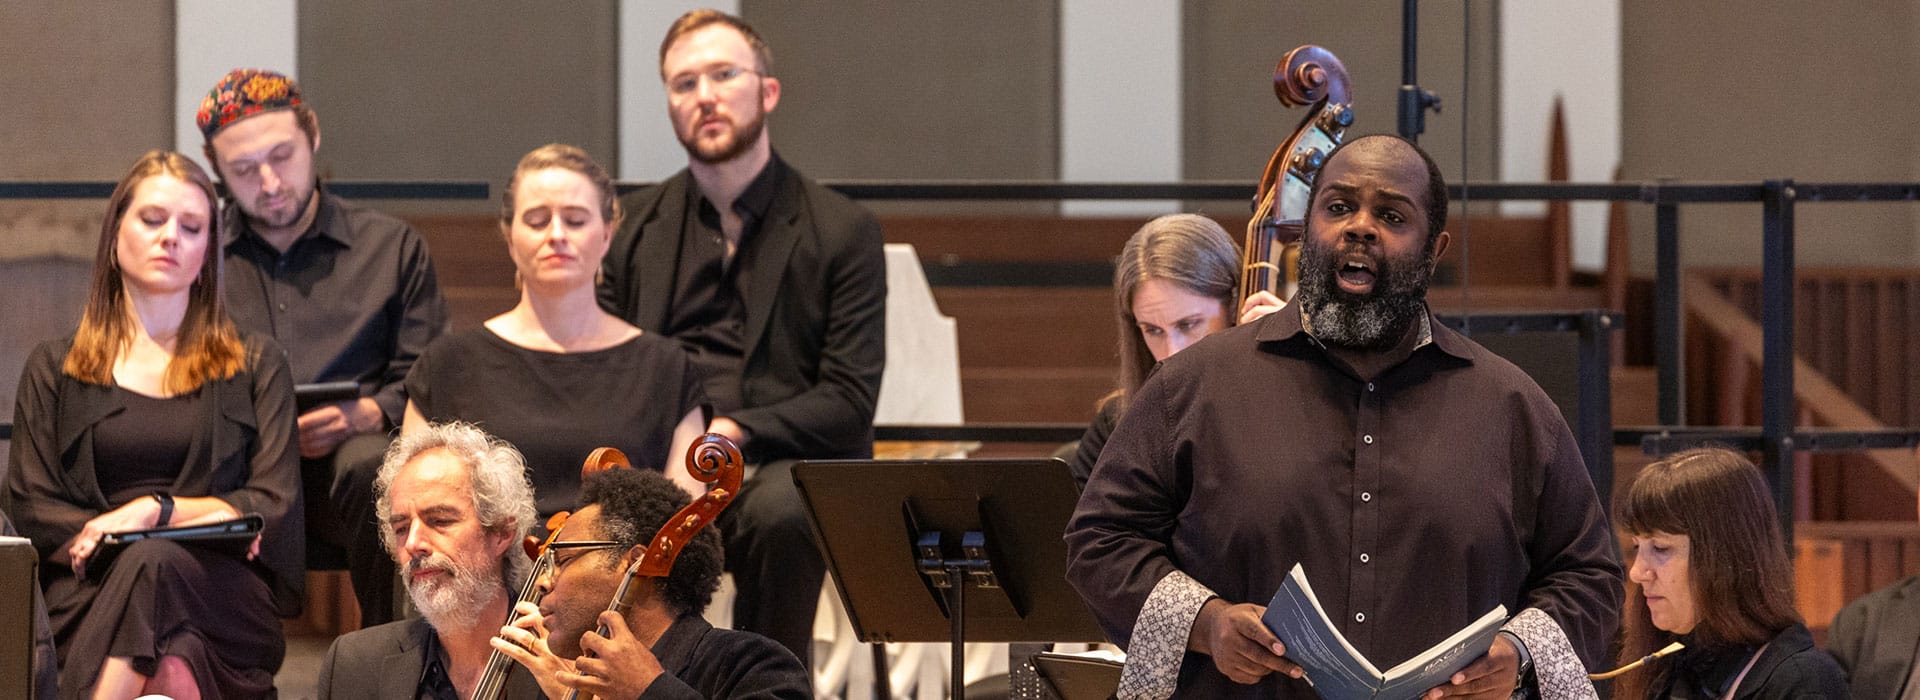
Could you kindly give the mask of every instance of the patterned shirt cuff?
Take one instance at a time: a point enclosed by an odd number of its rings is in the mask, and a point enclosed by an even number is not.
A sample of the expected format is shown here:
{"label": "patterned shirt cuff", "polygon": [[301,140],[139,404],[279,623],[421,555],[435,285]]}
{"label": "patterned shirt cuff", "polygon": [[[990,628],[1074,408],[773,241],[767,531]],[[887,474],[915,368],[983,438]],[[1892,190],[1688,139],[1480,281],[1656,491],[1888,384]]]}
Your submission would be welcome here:
{"label": "patterned shirt cuff", "polygon": [[1520,638],[1532,658],[1538,691],[1542,700],[1598,700],[1597,692],[1587,676],[1588,671],[1573,649],[1563,629],[1547,614],[1536,608],[1527,608],[1508,622],[1502,629]]}
{"label": "patterned shirt cuff", "polygon": [[1131,634],[1127,657],[1116,694],[1119,700],[1160,700],[1171,697],[1176,689],[1180,669],[1185,657],[1191,627],[1204,604],[1216,596],[1212,590],[1177,570],[1163,577],[1150,594],[1137,618]]}

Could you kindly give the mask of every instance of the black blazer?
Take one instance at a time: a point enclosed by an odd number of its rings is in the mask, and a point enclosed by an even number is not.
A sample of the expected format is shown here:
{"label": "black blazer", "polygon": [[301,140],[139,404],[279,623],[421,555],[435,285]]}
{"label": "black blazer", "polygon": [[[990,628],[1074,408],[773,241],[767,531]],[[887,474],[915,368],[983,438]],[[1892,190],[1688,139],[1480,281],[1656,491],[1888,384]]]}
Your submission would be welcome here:
{"label": "black blazer", "polygon": [[[728,416],[751,432],[745,455],[754,464],[793,458],[866,458],[872,455],[872,422],[884,363],[886,276],[878,220],[850,200],[789,169],[753,245],[741,254],[750,256],[753,273],[745,301],[743,409]],[[674,286],[690,187],[696,187],[690,171],[684,170],[669,180],[622,197],[623,221],[604,260],[600,299],[603,308],[650,332],[665,327]]]}
{"label": "black blazer", "polygon": [[1917,647],[1920,643],[1920,576],[1914,576],[1869,594],[1851,603],[1836,615],[1829,630],[1828,649],[1849,675],[1852,697],[1862,699],[1892,699],[1900,697],[1910,677]]}
{"label": "black blazer", "polygon": [[[171,493],[178,497],[220,497],[240,513],[259,513],[267,522],[259,552],[278,613],[284,616],[298,615],[304,596],[304,522],[292,386],[284,353],[269,337],[247,334],[243,339],[247,357],[243,369],[228,379],[211,381],[200,388],[211,400],[199,401],[203,416]],[[99,487],[94,459],[92,433],[99,422],[125,408],[112,387],[81,381],[61,369],[74,337],[40,343],[25,365],[19,387],[9,469],[6,475],[7,509],[20,533],[33,541],[47,565],[42,568],[43,585],[53,576],[72,575],[65,545],[92,518],[111,509]]]}
{"label": "black blazer", "polygon": [[[318,680],[318,695],[321,700],[359,698],[382,700],[393,698],[414,698],[425,667],[425,650],[432,628],[424,619],[415,617],[350,632],[335,639],[325,656]],[[530,672],[516,664],[514,672],[509,675],[504,698],[544,698],[543,694]]]}

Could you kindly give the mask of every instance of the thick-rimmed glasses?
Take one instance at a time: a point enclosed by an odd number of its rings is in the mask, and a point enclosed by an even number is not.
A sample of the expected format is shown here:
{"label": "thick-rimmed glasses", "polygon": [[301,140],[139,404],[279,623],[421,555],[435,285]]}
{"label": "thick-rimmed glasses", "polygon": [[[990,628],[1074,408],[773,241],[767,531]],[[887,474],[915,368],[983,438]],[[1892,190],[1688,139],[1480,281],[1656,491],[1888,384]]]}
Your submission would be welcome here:
{"label": "thick-rimmed glasses", "polygon": [[670,94],[677,97],[689,95],[698,90],[702,77],[710,82],[716,89],[730,84],[747,74],[758,72],[754,69],[746,68],[731,64],[721,64],[699,71],[680,73],[668,79],[667,87]]}
{"label": "thick-rimmed glasses", "polygon": [[[556,573],[567,564],[577,559],[585,553],[591,551],[625,547],[622,543],[610,541],[589,541],[558,541],[547,544],[548,553],[552,556],[552,570]],[[563,561],[561,555],[563,551],[576,551],[577,553]]]}

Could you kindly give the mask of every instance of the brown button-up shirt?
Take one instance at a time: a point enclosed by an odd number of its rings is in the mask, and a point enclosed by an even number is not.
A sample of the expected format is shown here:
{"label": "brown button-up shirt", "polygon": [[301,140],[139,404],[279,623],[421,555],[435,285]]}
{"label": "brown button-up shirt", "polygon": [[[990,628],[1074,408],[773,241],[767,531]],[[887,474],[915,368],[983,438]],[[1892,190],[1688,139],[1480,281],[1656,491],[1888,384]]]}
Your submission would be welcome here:
{"label": "brown button-up shirt", "polygon": [[[1378,668],[1390,668],[1433,645],[1499,604],[1516,613],[1530,607],[1551,616],[1589,667],[1601,662],[1617,624],[1622,579],[1608,525],[1569,428],[1547,395],[1519,369],[1438,322],[1431,322],[1432,340],[1369,382],[1350,374],[1303,328],[1299,309],[1290,307],[1258,321],[1216,334],[1167,360],[1141,389],[1103,451],[1066,533],[1070,578],[1113,640],[1126,646],[1151,592],[1164,577],[1177,570],[1231,603],[1266,603],[1294,564],[1301,563],[1324,608],[1346,638]],[[1306,683],[1274,676],[1255,686],[1234,685],[1204,657],[1188,654],[1180,672],[1180,691],[1195,697],[1316,697]]]}

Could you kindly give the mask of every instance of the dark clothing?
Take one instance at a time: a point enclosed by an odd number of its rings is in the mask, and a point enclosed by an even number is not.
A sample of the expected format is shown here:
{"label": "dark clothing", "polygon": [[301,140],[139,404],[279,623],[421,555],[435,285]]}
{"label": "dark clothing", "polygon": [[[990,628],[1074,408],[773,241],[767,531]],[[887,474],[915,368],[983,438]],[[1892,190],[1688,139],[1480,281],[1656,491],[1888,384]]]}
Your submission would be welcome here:
{"label": "dark clothing", "polygon": [[[1143,385],[1104,449],[1067,530],[1069,577],[1112,640],[1126,647],[1144,603],[1163,577],[1180,570],[1231,603],[1266,603],[1295,563],[1301,564],[1326,612],[1353,646],[1380,668],[1394,667],[1501,604],[1512,613],[1536,607],[1555,621],[1590,668],[1603,660],[1617,623],[1622,588],[1612,537],[1572,435],[1555,405],[1523,372],[1434,320],[1431,341],[1370,382],[1354,377],[1305,331],[1296,305],[1251,323],[1222,331],[1168,359]],[[1194,697],[1315,697],[1306,683],[1273,675],[1257,686],[1234,685],[1204,656],[1188,653],[1178,687]]]}
{"label": "dark clothing", "polygon": [[[1809,630],[1797,623],[1781,631],[1754,659],[1758,647],[1704,648],[1693,646],[1658,662],[1658,680],[1649,691],[1649,698],[1669,698],[1677,700],[1720,698],[1730,689],[1735,690],[1731,699],[1777,700],[1794,698],[1833,699],[1849,697],[1844,672],[1831,657],[1814,647]],[[1731,686],[1744,670],[1746,674],[1736,689]]]}
{"label": "dark clothing", "polygon": [[1862,700],[1892,700],[1911,697],[1920,690],[1914,686],[1914,675],[1920,671],[1920,618],[1920,576],[1914,576],[1873,592],[1849,604],[1836,615],[1828,632],[1828,650],[1847,673],[1853,697]]}
{"label": "dark clothing", "polygon": [[582,464],[594,449],[608,445],[623,450],[635,467],[660,470],[678,455],[669,455],[674,429],[688,413],[705,404],[698,379],[678,344],[658,334],[644,333],[619,345],[593,352],[557,353],[521,348],[483,327],[449,334],[435,341],[417,361],[407,384],[407,392],[422,416],[433,422],[468,421],[517,447],[526,459],[541,514],[573,509],[578,502]]}
{"label": "dark clothing", "polygon": [[[452,685],[441,662],[442,650],[433,629],[423,618],[414,617],[350,632],[335,639],[328,651],[322,665],[317,684],[319,700],[341,699],[392,700],[402,698],[432,698],[451,697]],[[531,673],[516,663],[507,677],[503,697],[513,699],[545,698]]]}
{"label": "dark clothing", "polygon": [[34,543],[44,560],[41,576],[62,660],[63,691],[69,695],[87,692],[107,654],[131,656],[147,672],[161,655],[184,654],[215,698],[224,690],[245,697],[252,688],[269,688],[284,648],[275,614],[298,615],[304,588],[302,525],[291,386],[283,353],[270,338],[247,336],[245,366],[231,378],[207,381],[196,393],[193,432],[185,464],[167,490],[176,497],[217,496],[239,513],[259,513],[267,523],[257,563],[162,542],[128,548],[115,563],[104,581],[76,580],[65,546],[90,519],[116,506],[101,492],[102,475],[120,467],[100,460],[96,444],[101,423],[127,410],[127,398],[116,387],[87,383],[60,371],[73,338],[41,343],[28,360],[21,380],[7,489],[14,524]]}
{"label": "dark clothing", "polygon": [[[236,203],[225,207],[223,242],[227,309],[240,329],[272,336],[286,349],[294,384],[353,380],[379,405],[389,427],[401,425],[406,399],[402,385],[411,366],[430,341],[448,328],[449,318],[424,238],[407,223],[328,194],[322,185],[312,226],[282,254],[260,237]],[[326,546],[315,550],[321,565],[339,566],[330,546],[343,548],[365,624],[373,625],[392,618],[394,572],[371,518],[371,482],[383,444],[350,451],[344,445],[331,456],[300,460],[309,542]]]}
{"label": "dark clothing", "polygon": [[[743,249],[735,263],[756,272],[744,298],[747,312],[742,345],[745,352],[738,411],[726,415],[750,431],[749,444],[742,447],[750,464],[786,459],[870,458],[872,418],[884,361],[885,271],[879,222],[858,205],[790,170],[751,245]],[[697,189],[690,172],[683,171],[666,182],[622,197],[625,218],[603,263],[605,281],[600,287],[601,305],[609,311],[648,331],[664,329],[673,310],[672,290],[682,258],[680,248],[689,190]],[[709,397],[720,405],[734,397]]]}
{"label": "dark clothing", "polygon": [[696,367],[706,379],[707,394],[718,399],[714,409],[722,415],[738,411],[744,352],[745,297],[751,286],[753,256],[741,253],[754,244],[787,168],[776,155],[730,207],[743,223],[735,255],[729,257],[719,211],[697,188],[687,188],[687,209],[699,215],[685,218],[681,246],[683,259],[677,270],[668,324],[661,332],[684,343]]}
{"label": "dark clothing", "polygon": [[1084,435],[1075,446],[1072,455],[1068,460],[1069,469],[1077,484],[1083,491],[1099,457],[1119,420],[1124,404],[1124,399],[1110,399],[1103,402]]}
{"label": "dark clothing", "polygon": [[116,398],[122,401],[125,410],[102,419],[95,429],[94,446],[97,463],[117,466],[99,473],[100,487],[109,505],[115,507],[158,491],[167,491],[183,468],[191,445],[196,419],[197,393],[161,399],[115,387]]}
{"label": "dark clothing", "polygon": [[258,566],[236,556],[161,539],[149,539],[130,544],[114,561],[103,581],[81,580],[69,575],[57,578],[47,586],[50,619],[62,659],[60,682],[63,698],[88,698],[107,657],[130,657],[135,671],[151,676],[164,656],[180,656],[191,666],[196,684],[207,698],[254,698],[272,695],[274,676],[285,658],[285,640],[266,581]]}
{"label": "dark clothing", "polygon": [[462,700],[441,658],[442,654],[437,641],[437,635],[430,635],[423,655],[426,665],[419,680],[416,691],[416,699],[421,700]]}
{"label": "dark clothing", "polygon": [[696,698],[718,699],[787,698],[801,699],[813,697],[810,676],[797,659],[784,648],[763,636],[749,632],[714,628],[698,615],[685,615],[676,620],[650,649],[666,672],[644,690],[640,697],[649,700]]}
{"label": "dark clothing", "polygon": [[[781,164],[769,168],[783,168],[767,211],[732,263],[752,276],[742,287],[745,312],[737,396],[708,396],[717,405],[738,405],[740,410],[718,412],[742,425],[749,433],[743,452],[750,463],[763,465],[721,521],[731,559],[750,550],[767,552],[778,560],[756,560],[752,574],[735,569],[739,589],[734,620],[740,628],[764,632],[807,660],[815,598],[825,571],[791,482],[754,487],[769,476],[766,467],[788,459],[871,458],[872,422],[885,353],[885,269],[879,225],[869,212]],[[626,216],[603,263],[602,307],[646,330],[666,329],[679,309],[674,294],[681,270],[698,262],[695,251],[682,250],[697,186],[688,170],[661,184],[623,197]],[[762,527],[798,529],[796,533],[763,534],[781,542],[801,542],[799,547],[757,547]]]}
{"label": "dark clothing", "polygon": [[406,401],[402,384],[414,360],[433,338],[446,330],[449,320],[424,239],[407,223],[325,193],[322,188],[313,226],[282,254],[255,233],[236,203],[224,209],[227,310],[242,330],[270,335],[284,346],[295,383],[356,381],[369,391],[393,427],[400,425]]}

